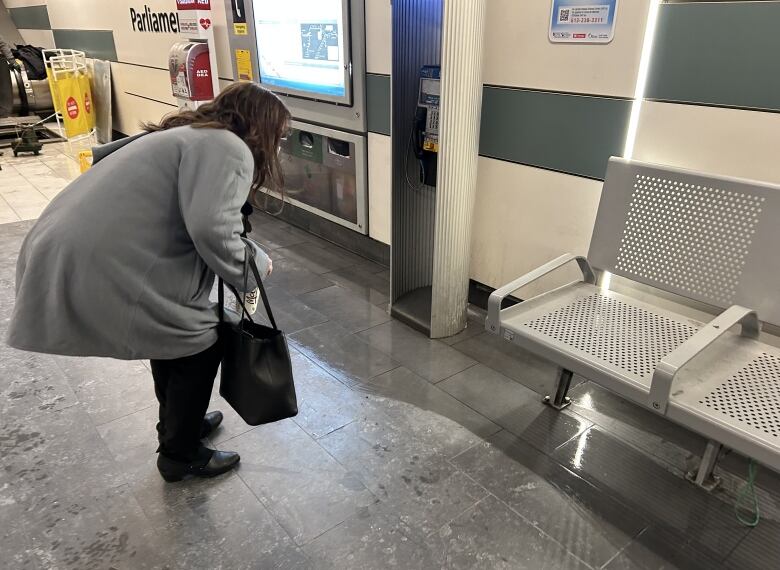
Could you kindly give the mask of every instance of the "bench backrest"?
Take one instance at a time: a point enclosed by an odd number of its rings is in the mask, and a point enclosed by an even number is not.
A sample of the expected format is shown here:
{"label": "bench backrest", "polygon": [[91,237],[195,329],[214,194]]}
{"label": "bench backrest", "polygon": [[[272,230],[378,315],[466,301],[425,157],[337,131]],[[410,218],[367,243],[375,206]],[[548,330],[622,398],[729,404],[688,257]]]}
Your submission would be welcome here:
{"label": "bench backrest", "polygon": [[612,158],[609,163],[588,258],[594,266],[641,283],[721,308],[736,304],[755,309],[763,322],[780,326],[780,186],[748,180],[707,175],[691,171],[616,158]]}

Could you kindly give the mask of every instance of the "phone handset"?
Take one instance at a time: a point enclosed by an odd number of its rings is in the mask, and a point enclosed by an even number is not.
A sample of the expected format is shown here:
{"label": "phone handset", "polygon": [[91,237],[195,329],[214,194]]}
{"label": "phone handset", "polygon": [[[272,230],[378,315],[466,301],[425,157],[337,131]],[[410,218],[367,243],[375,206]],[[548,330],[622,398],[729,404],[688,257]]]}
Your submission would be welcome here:
{"label": "phone handset", "polygon": [[419,96],[415,113],[413,132],[413,141],[414,153],[419,162],[420,170],[420,182],[427,186],[434,187],[437,183],[437,174],[439,143],[440,82],[441,74],[440,66],[423,66],[420,70]]}
{"label": "phone handset", "polygon": [[424,158],[424,149],[426,133],[427,115],[427,108],[420,106],[418,106],[415,113],[414,130],[414,142],[413,147],[415,155],[420,161]]}

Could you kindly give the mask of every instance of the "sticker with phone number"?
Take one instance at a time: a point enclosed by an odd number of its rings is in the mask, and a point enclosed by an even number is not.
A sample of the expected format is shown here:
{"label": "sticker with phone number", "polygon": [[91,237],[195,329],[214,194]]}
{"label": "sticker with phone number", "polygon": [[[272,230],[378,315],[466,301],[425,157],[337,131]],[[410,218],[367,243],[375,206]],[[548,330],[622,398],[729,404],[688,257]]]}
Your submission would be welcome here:
{"label": "sticker with phone number", "polygon": [[560,8],[558,14],[558,24],[604,24],[608,21],[610,10],[610,6],[590,6],[576,7]]}
{"label": "sticker with phone number", "polygon": [[618,5],[618,0],[552,0],[551,18],[549,38],[552,43],[600,43],[605,44],[611,42],[614,37]]}

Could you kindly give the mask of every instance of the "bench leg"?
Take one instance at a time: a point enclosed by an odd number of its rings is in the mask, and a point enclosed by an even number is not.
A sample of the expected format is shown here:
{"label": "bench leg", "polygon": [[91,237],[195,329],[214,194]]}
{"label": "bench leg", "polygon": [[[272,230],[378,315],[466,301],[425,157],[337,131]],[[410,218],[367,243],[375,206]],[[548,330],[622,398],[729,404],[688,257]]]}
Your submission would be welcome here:
{"label": "bench leg", "polygon": [[563,368],[560,373],[556,393],[554,397],[550,396],[545,396],[544,403],[559,411],[564,409],[571,404],[571,399],[567,396],[571,383],[573,375],[573,372]]}
{"label": "bench leg", "polygon": [[713,491],[721,482],[719,478],[714,476],[713,472],[722,451],[722,445],[714,441],[709,441],[706,447],[698,470],[692,471],[687,475],[687,479],[702,488],[708,491]]}

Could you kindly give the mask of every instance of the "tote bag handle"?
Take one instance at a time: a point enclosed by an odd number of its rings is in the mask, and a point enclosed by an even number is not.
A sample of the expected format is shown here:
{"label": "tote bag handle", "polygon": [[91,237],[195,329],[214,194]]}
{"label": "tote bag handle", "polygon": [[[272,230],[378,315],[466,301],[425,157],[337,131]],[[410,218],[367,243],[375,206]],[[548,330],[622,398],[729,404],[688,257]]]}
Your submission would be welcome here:
{"label": "tote bag handle", "polygon": [[[279,332],[270,304],[268,297],[253,255],[247,246],[246,257],[244,267],[244,291],[248,286],[248,269],[251,269],[257,283],[267,315],[273,329]],[[218,296],[218,302],[220,322],[224,322],[224,285],[227,285],[236,297],[242,308],[242,331],[244,319],[248,319],[251,323],[255,324],[244,303],[241,299],[241,296],[234,287],[229,284],[224,283],[223,279],[219,277]]]}

